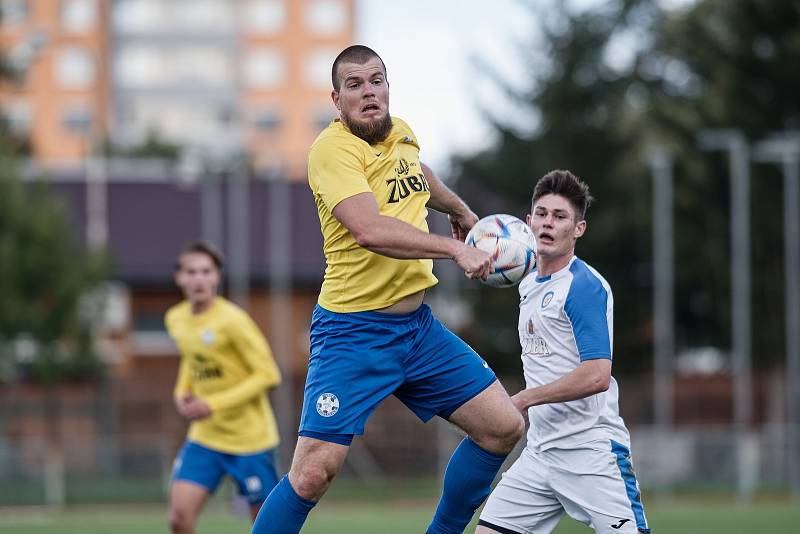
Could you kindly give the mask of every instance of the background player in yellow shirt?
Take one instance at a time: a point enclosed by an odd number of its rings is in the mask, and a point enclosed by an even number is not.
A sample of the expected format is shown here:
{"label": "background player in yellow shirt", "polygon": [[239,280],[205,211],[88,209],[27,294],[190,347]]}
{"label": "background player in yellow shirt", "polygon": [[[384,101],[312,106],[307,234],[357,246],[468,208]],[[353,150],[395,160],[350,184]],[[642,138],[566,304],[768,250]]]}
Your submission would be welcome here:
{"label": "background player in yellow shirt", "polygon": [[[389,95],[386,68],[379,56],[366,46],[355,45],[341,52],[332,66],[332,99],[341,116],[320,134],[309,152],[308,169],[309,184],[318,208],[327,267],[310,331],[310,353],[299,436],[289,476],[283,478],[266,500],[254,524],[253,534],[296,534],[341,467],[354,436],[362,434],[368,416],[389,394],[397,397],[424,422],[437,415],[457,425],[468,434],[455,451],[446,470],[441,498],[428,534],[460,534],[487,495],[497,471],[524,431],[523,418],[485,361],[434,317],[423,299],[425,290],[438,283],[432,271],[432,258],[450,258],[471,278],[485,278],[491,267],[490,255],[462,242],[478,217],[419,160],[419,145],[409,125],[389,113]],[[453,237],[428,233],[427,207],[449,214]]]}
{"label": "background player in yellow shirt", "polygon": [[168,310],[165,319],[167,330],[179,347],[181,360],[174,392],[175,405],[180,414],[191,421],[186,441],[176,460],[170,490],[169,524],[173,534],[193,534],[197,518],[209,495],[214,492],[224,475],[230,475],[249,504],[253,519],[261,504],[277,482],[274,453],[278,440],[276,421],[266,393],[280,383],[280,374],[264,336],[246,312],[217,294],[223,262],[221,255],[208,243],[192,242],[180,253],[176,266],[175,279],[186,299]]}

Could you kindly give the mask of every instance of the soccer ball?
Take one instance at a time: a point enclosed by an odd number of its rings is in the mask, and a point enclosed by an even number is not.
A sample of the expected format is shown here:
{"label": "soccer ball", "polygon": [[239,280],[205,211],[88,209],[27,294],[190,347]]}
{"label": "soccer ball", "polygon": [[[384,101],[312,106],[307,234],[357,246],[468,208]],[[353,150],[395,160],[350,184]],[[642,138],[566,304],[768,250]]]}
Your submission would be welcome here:
{"label": "soccer ball", "polygon": [[494,270],[483,283],[493,287],[513,287],[535,268],[536,252],[535,240],[531,230],[523,221],[513,216],[505,214],[496,214],[484,217],[475,224],[469,232],[464,242],[492,254],[492,265]]}

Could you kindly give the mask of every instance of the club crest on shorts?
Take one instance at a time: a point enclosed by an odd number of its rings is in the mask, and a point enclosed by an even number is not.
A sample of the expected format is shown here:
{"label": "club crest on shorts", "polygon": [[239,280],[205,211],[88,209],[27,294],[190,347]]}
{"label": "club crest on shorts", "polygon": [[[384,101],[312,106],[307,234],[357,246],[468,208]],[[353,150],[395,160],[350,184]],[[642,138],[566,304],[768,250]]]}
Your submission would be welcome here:
{"label": "club crest on shorts", "polygon": [[336,414],[339,408],[339,401],[336,395],[332,393],[323,393],[317,400],[316,405],[316,409],[319,414],[324,417],[330,417]]}

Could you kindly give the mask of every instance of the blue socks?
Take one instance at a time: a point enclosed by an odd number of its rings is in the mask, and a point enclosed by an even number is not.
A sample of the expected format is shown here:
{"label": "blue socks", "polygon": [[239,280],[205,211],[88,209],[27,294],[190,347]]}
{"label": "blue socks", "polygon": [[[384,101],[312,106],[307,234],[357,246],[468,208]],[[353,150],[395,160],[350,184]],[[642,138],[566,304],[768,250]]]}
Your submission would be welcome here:
{"label": "blue socks", "polygon": [[426,534],[461,534],[470,521],[475,511],[483,502],[491,491],[491,484],[507,455],[499,455],[482,449],[469,438],[465,438],[456,449],[448,464],[444,477],[442,494],[433,519]]}
{"label": "blue socks", "polygon": [[[481,448],[468,438],[465,438],[454,452],[449,462],[445,473],[442,494],[434,517],[427,531],[428,534],[461,534],[471,519],[475,511],[491,492],[491,484],[507,455],[492,454]],[[287,476],[284,476],[272,491],[262,506],[254,523],[251,534],[299,534],[302,527],[309,513],[316,503],[299,497],[290,484]]]}
{"label": "blue socks", "polygon": [[316,503],[302,498],[295,492],[288,479],[285,475],[274,488],[262,506],[257,516],[250,534],[298,534],[302,527],[310,511]]}

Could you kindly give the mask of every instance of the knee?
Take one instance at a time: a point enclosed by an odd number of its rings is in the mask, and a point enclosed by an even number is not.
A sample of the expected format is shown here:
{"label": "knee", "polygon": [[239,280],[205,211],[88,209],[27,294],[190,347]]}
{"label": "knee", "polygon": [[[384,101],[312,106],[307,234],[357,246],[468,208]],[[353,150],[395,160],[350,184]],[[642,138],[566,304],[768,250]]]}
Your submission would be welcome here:
{"label": "knee", "polygon": [[169,522],[170,532],[173,534],[188,534],[193,532],[194,523],[194,519],[188,511],[180,508],[171,508],[169,514]]}
{"label": "knee", "polygon": [[311,464],[302,466],[290,473],[290,482],[297,495],[304,499],[312,501],[318,501],[329,487],[336,474],[336,470],[319,464]]}
{"label": "knee", "polygon": [[491,428],[487,428],[482,435],[473,437],[474,441],[480,446],[485,449],[500,454],[507,454],[512,451],[524,433],[525,429],[525,423],[521,414],[518,411],[514,410],[509,412],[497,420],[495,425]]}
{"label": "knee", "polygon": [[525,422],[523,417],[518,411],[514,410],[513,414],[510,414],[506,423],[502,428],[500,433],[497,437],[499,444],[505,453],[511,452],[522,437],[525,431]]}

